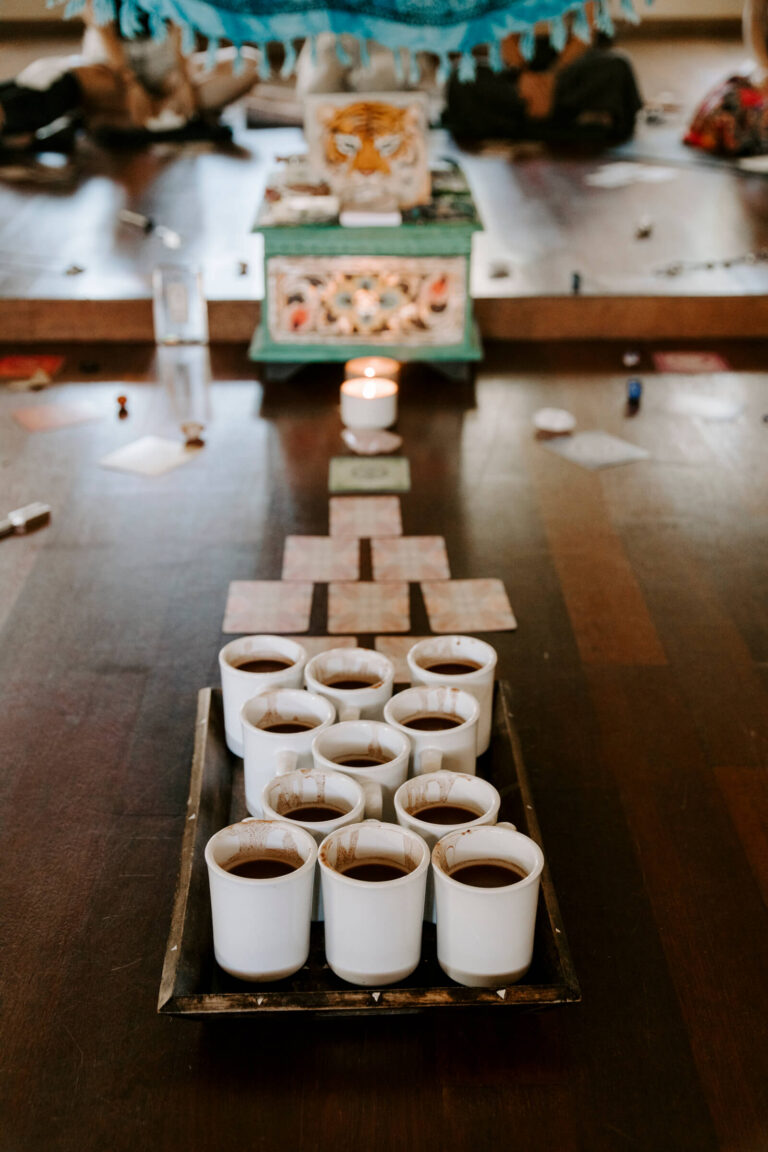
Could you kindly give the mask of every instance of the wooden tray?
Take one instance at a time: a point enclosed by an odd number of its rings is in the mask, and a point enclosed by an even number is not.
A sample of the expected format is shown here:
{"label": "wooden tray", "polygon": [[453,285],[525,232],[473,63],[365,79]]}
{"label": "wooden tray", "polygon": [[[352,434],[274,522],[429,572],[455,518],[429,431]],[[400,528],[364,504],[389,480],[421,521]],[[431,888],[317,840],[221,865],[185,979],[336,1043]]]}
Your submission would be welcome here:
{"label": "wooden tray", "polygon": [[[312,925],[310,954],[307,964],[291,978],[268,984],[245,983],[220,970],[214,958],[207,870],[204,859],[205,844],[215,831],[246,816],[242,761],[228,751],[225,741],[221,690],[208,688],[200,690],[188,809],[172,921],[166,951],[157,1011],[184,1016],[209,1017],[295,1011],[344,1014],[409,1012],[453,1006],[536,1006],[579,1001],[580,993],[549,872],[545,866],[541,883],[532,966],[523,981],[498,989],[464,988],[445,977],[436,960],[435,925],[424,924],[422,961],[408,980],[378,990],[351,986],[334,975],[325,962],[322,924]],[[478,773],[493,782],[503,798],[499,818],[511,821],[540,844],[540,835],[517,736],[512,726],[508,684],[499,681],[496,688],[493,735],[489,751],[478,760]]]}

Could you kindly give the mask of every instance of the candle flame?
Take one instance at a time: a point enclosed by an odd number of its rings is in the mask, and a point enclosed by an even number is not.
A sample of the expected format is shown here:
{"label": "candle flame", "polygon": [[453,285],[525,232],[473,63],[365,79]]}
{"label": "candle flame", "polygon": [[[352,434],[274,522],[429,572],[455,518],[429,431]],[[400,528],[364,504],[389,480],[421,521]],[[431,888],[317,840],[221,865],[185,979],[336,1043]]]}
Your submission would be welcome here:
{"label": "candle flame", "polygon": [[375,377],[375,370],[373,367],[369,366],[364,369],[364,375],[367,377]]}

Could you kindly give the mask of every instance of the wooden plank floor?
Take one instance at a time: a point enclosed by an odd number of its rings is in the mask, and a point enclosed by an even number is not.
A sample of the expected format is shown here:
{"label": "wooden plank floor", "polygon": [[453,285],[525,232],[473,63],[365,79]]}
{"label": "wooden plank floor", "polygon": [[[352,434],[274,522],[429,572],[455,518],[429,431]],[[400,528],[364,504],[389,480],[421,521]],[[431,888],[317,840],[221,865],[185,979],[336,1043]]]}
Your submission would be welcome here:
{"label": "wooden plank floor", "polygon": [[[736,265],[666,277],[657,272],[673,261],[720,261],[768,246],[768,179],[712,164],[683,149],[678,140],[694,106],[713,83],[742,66],[744,50],[737,36],[690,35],[685,38],[654,38],[650,29],[625,41],[648,101],[671,90],[681,109],[660,127],[640,123],[631,154],[665,163],[674,178],[660,184],[636,184],[612,190],[591,187],[584,181],[612,155],[582,158],[502,147],[464,155],[444,133],[434,133],[434,154],[448,153],[462,160],[474,189],[488,231],[476,238],[472,285],[483,334],[496,339],[560,339],[670,336],[756,337],[768,334],[768,264]],[[161,261],[180,261],[203,268],[214,339],[244,342],[257,322],[263,288],[260,239],[249,233],[273,156],[304,147],[299,129],[247,130],[238,108],[231,113],[238,147],[230,152],[160,146],[138,154],[110,155],[85,142],[80,149],[81,174],[71,191],[0,185],[0,332],[14,340],[66,339],[79,330],[96,339],[151,339],[150,272]],[[120,225],[116,215],[123,206],[141,211],[183,234],[184,248],[172,254],[157,240]],[[5,46],[2,67],[6,74],[56,43]],[[637,241],[635,227],[645,215],[653,220],[652,236]],[[573,271],[582,277],[581,297],[570,296]],[[492,275],[499,262],[507,264],[508,276]],[[78,275],[66,274],[74,264],[84,270]]]}
{"label": "wooden plank floor", "polygon": [[[215,682],[228,581],[279,577],[284,534],[327,531],[327,458],[340,451],[337,368],[310,368],[291,383],[266,386],[255,380],[243,348],[214,348],[207,444],[193,463],[156,480],[100,470],[100,456],[144,433],[177,434],[178,415],[155,379],[150,346],[90,348],[87,374],[73,345],[59,385],[36,396],[0,393],[0,459],[4,505],[50,499],[53,523],[33,536],[0,542],[0,798],[3,967],[1,1152],[124,1152],[137,1146],[215,1152],[223,1146],[386,1152],[512,1147],[535,1151],[761,1152],[768,1144],[768,1038],[764,961],[768,951],[768,501],[768,381],[761,344],[722,346],[732,370],[696,378],[654,373],[643,348],[644,397],[636,417],[626,416],[622,345],[509,345],[491,347],[474,386],[445,383],[419,367],[405,375],[398,426],[412,470],[413,490],[401,498],[405,533],[444,533],[454,577],[497,576],[505,582],[520,628],[489,636],[508,680],[541,828],[584,1001],[545,1012],[204,1024],[156,1017],[155,1009],[184,819],[197,689]],[[552,403],[572,410],[580,428],[601,428],[649,449],[648,461],[588,473],[548,452],[532,435],[531,414]],[[97,406],[102,419],[56,432],[28,434],[11,417],[17,406],[84,399]],[[674,408],[694,392],[744,405],[737,421],[708,423]],[[412,632],[427,631],[423,605],[414,591]],[[324,598],[316,595],[311,632],[325,631]],[[130,418],[117,421],[115,396],[128,394]]]}

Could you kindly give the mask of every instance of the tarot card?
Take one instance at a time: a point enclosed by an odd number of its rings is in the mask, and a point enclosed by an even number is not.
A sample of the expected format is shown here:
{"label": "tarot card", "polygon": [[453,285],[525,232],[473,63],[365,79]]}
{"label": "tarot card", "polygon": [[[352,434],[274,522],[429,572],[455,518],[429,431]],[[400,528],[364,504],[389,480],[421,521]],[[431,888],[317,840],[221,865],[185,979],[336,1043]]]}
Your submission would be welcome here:
{"label": "tarot card", "polygon": [[406,492],[410,490],[410,472],[409,461],[403,457],[384,457],[370,458],[348,457],[335,457],[330,460],[329,475],[329,491],[334,492]]}
{"label": "tarot card", "polygon": [[331,497],[329,502],[330,532],[331,537],[361,538],[396,537],[402,535],[402,526],[400,500],[395,496],[370,496],[368,497]]}
{"label": "tarot card", "polygon": [[328,633],[348,633],[406,632],[410,626],[409,595],[408,584],[402,581],[384,582],[333,582],[329,584],[328,597]]}
{"label": "tarot card", "polygon": [[428,159],[428,101],[424,94],[415,92],[387,93],[338,93],[311,95],[305,98],[305,132],[311,169],[324,178],[343,206],[374,209],[392,206],[406,208],[428,202],[431,192]]}
{"label": "tarot card", "polygon": [[195,458],[199,451],[195,448],[188,448],[180,442],[151,435],[141,438],[103,457],[99,462],[102,467],[121,471],[132,472],[149,476],[159,476]]}
{"label": "tarot card", "polygon": [[310,620],[313,586],[312,582],[252,581],[231,581],[229,589],[222,631],[226,633],[246,634],[251,633],[301,633],[308,629]]}
{"label": "tarot card", "polygon": [[306,580],[325,582],[333,580],[359,580],[359,543],[357,539],[339,537],[303,536],[292,535],[285,538],[282,577],[283,581]]}
{"label": "tarot card", "polygon": [[589,430],[565,437],[559,437],[543,442],[544,448],[587,469],[593,470],[630,463],[648,458],[651,454],[646,450],[599,430]]}
{"label": "tarot card", "polygon": [[720,354],[703,351],[669,351],[653,353],[653,361],[657,372],[688,374],[724,372],[731,370],[729,364]]}
{"label": "tarot card", "polygon": [[510,630],[517,626],[504,585],[498,578],[450,580],[420,583],[432,631],[438,633],[467,633]]}
{"label": "tarot card", "polygon": [[373,575],[374,581],[400,580],[413,581],[450,579],[450,571],[445,541],[442,536],[402,536],[394,539],[372,539],[371,544]]}
{"label": "tarot card", "polygon": [[407,655],[411,647],[427,637],[419,636],[375,636],[375,649],[392,661],[395,669],[395,683],[410,683],[410,672],[407,662]]}
{"label": "tarot card", "polygon": [[12,414],[15,420],[29,432],[38,432],[49,431],[99,419],[104,415],[99,409],[89,403],[47,403],[16,409]]}

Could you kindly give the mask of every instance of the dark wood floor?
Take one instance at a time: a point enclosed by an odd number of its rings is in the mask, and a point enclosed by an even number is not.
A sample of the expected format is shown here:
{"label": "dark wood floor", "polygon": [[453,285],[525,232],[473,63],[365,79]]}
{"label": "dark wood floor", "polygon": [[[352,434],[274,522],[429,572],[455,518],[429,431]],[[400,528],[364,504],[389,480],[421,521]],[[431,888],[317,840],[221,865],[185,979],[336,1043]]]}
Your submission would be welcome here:
{"label": "dark wood floor", "polygon": [[[733,371],[699,378],[655,375],[643,349],[644,402],[635,418],[626,417],[621,346],[491,347],[473,390],[412,369],[403,388],[400,423],[414,487],[401,501],[406,533],[444,533],[456,577],[498,576],[507,587],[520,629],[492,636],[512,697],[543,836],[584,1000],[541,1012],[201,1024],[156,1017],[155,1008],[184,820],[197,689],[215,682],[224,603],[230,579],[279,577],[283,535],[326,531],[328,457],[340,450],[336,369],[309,369],[292,383],[266,387],[254,381],[242,348],[216,349],[207,445],[196,461],[157,481],[100,470],[101,455],[143,433],[175,431],[169,407],[153,377],[149,347],[89,349],[100,365],[86,377],[72,348],[59,386],[32,398],[0,392],[0,471],[4,507],[40,498],[53,503],[53,523],[33,536],[0,542],[0,794],[3,969],[0,1150],[8,1151],[249,1148],[387,1152],[480,1149],[676,1152],[760,1152],[768,1146],[768,1032],[764,997],[768,939],[768,665],[767,378],[761,346],[725,347]],[[571,408],[581,428],[602,428],[649,449],[648,461],[590,474],[558,458],[533,439],[530,416],[544,404]],[[23,404],[85,399],[104,409],[102,420],[56,432],[28,435],[10,417]],[[712,423],[674,413],[674,404],[693,391],[744,404],[736,422]],[[129,395],[130,420],[116,421],[117,392]]]}
{"label": "dark wood floor", "polygon": [[[743,66],[745,51],[737,33],[714,36],[690,28],[684,37],[659,37],[649,24],[642,35],[619,41],[631,57],[647,102],[667,93],[679,106],[660,127],[639,121],[632,156],[667,166],[673,179],[613,189],[591,188],[584,180],[615,154],[581,158],[493,146],[474,156],[459,152],[445,133],[433,136],[434,152],[455,154],[467,169],[487,230],[474,239],[473,284],[481,327],[488,338],[542,339],[680,336],[764,336],[768,331],[768,264],[717,267],[670,278],[657,273],[672,261],[720,261],[768,246],[768,178],[713,164],[680,145],[680,137],[695,105],[714,83]],[[241,109],[231,113],[239,148],[229,152],[159,146],[143,153],[114,156],[84,142],[79,151],[80,173],[70,191],[0,184],[0,332],[12,340],[64,339],[82,329],[98,339],[151,339],[150,281],[155,264],[171,260],[201,266],[211,307],[211,330],[217,339],[244,342],[254,331],[263,290],[260,238],[250,232],[273,156],[304,148],[299,128],[246,130]],[[124,206],[146,213],[182,234],[184,248],[172,254],[159,241],[118,224],[117,213]],[[73,49],[72,41],[11,41],[3,46],[2,72],[9,75],[32,57]],[[648,215],[653,233],[643,241],[635,238],[637,223]],[[570,297],[573,271],[581,273],[582,297]],[[501,260],[510,273],[501,279],[490,274]]]}

